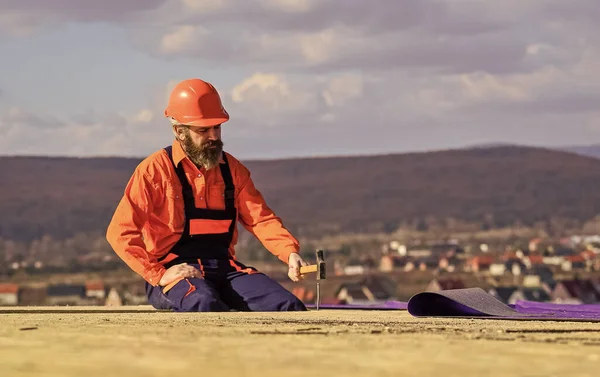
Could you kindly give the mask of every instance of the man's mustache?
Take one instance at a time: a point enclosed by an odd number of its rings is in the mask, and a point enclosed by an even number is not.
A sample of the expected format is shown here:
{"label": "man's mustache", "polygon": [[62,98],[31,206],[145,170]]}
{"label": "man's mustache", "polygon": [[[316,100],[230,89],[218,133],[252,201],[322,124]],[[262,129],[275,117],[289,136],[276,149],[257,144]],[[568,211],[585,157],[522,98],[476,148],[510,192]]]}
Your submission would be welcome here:
{"label": "man's mustache", "polygon": [[204,144],[204,148],[217,147],[223,148],[223,142],[220,140],[215,140],[213,141],[209,141],[205,143]]}

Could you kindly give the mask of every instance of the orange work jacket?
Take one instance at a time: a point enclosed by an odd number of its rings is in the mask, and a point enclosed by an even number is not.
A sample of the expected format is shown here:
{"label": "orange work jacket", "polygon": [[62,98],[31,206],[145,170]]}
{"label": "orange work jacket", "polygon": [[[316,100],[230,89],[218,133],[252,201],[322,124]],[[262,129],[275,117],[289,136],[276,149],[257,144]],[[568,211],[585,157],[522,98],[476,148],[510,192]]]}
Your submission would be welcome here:
{"label": "orange work jacket", "polygon": [[[106,238],[117,255],[135,272],[153,286],[157,285],[166,269],[157,259],[167,254],[180,238],[184,228],[184,204],[181,192],[181,185],[165,150],[161,149],[144,159],[136,168],[126,186],[123,196],[118,204],[107,230]],[[237,159],[226,152],[235,188],[235,201],[238,212],[238,222],[259,239],[268,251],[287,264],[290,253],[297,253],[299,249],[298,240],[286,229],[281,220],[267,205],[262,195],[255,186],[248,169]],[[225,185],[218,168],[207,170],[197,168],[186,155],[178,141],[173,141],[173,160],[175,164],[181,163],[194,192],[195,204],[197,208],[222,209],[226,207],[223,195]],[[238,233],[236,226],[229,250],[231,259],[237,259],[235,247],[237,243]]]}

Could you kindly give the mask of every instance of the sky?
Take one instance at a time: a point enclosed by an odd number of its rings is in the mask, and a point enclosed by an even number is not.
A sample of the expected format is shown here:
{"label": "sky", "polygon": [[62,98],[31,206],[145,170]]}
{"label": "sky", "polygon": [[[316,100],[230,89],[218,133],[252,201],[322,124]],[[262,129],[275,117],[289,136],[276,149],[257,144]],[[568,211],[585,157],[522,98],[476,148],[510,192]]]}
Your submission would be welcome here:
{"label": "sky", "polygon": [[221,129],[226,150],[241,159],[264,159],[315,156],[396,153],[444,149],[491,143],[509,143],[546,146],[586,145],[600,142],[600,35],[597,23],[600,18],[600,0],[125,0],[0,0],[0,155],[103,156],[146,156],[172,142],[171,126],[163,114],[171,88],[180,80],[198,77],[215,85],[231,118]]}

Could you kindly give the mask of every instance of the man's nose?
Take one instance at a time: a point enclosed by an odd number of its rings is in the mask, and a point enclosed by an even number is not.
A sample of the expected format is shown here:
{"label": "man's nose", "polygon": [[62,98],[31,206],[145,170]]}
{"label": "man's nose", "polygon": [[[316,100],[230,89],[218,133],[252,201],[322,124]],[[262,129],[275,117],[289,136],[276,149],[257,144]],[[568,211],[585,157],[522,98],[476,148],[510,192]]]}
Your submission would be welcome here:
{"label": "man's nose", "polygon": [[209,140],[216,140],[218,139],[218,135],[216,130],[214,128],[210,128],[208,131],[208,136]]}

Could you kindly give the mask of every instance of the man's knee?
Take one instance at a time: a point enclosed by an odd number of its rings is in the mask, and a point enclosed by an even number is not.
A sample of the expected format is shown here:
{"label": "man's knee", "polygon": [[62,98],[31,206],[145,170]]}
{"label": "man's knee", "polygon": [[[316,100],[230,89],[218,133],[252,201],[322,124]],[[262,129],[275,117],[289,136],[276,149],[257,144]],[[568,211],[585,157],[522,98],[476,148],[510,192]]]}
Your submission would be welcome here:
{"label": "man's knee", "polygon": [[304,303],[294,295],[290,292],[289,295],[287,299],[285,299],[284,303],[282,306],[282,311],[306,311],[307,309]]}
{"label": "man's knee", "polygon": [[190,293],[185,297],[183,299],[180,308],[176,311],[187,312],[219,312],[230,311],[229,307],[222,302],[219,297],[215,296],[212,292],[208,291],[197,290]]}
{"label": "man's knee", "polygon": [[280,291],[272,294],[272,297],[268,301],[264,309],[268,311],[306,311],[307,309],[303,302],[290,292],[284,289]]}
{"label": "man's knee", "polygon": [[244,303],[244,310],[256,311],[260,312],[267,311],[306,311],[307,309],[303,302],[299,299],[291,292],[284,288],[282,285],[266,275],[261,273],[242,275],[235,277],[232,281],[232,288],[235,293],[234,296],[238,296]]}

